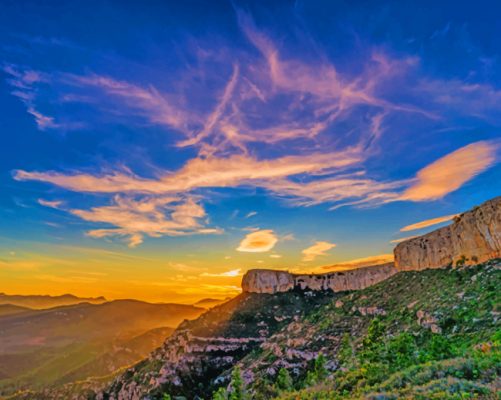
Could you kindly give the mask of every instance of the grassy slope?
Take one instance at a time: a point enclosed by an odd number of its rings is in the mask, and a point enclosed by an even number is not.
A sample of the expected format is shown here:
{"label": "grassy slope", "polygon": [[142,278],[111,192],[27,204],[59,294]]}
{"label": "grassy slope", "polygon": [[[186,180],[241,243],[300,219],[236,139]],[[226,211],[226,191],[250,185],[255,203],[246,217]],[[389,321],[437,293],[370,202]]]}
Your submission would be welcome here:
{"label": "grassy slope", "polygon": [[[248,390],[253,392],[253,398],[302,399],[332,399],[371,398],[375,399],[494,398],[499,387],[499,374],[501,367],[499,342],[501,338],[499,321],[501,276],[499,261],[458,270],[448,269],[401,273],[375,286],[359,292],[348,294],[313,312],[297,325],[286,328],[286,332],[276,334],[268,342],[274,344],[251,354],[240,363],[243,372],[252,371],[254,375],[253,382]],[[311,360],[305,370],[298,367],[298,360],[290,355],[290,349],[325,355],[326,363],[315,369]],[[284,366],[293,377],[294,384],[286,390],[279,390],[276,377],[270,374],[270,365],[276,372]],[[429,327],[419,326],[417,314],[419,310],[436,319],[430,323],[441,333],[432,333]],[[385,316],[362,315],[367,306],[384,310]],[[285,356],[276,356],[281,350]]]}

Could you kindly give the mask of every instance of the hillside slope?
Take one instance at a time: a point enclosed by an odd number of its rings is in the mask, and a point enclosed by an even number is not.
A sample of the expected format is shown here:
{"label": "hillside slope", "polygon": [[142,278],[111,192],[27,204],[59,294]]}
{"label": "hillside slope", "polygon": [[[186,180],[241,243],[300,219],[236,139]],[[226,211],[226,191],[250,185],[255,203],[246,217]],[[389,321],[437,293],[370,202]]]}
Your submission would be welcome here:
{"label": "hillside slope", "polygon": [[196,318],[206,310],[188,305],[168,304],[154,304],[131,300],[118,300],[97,305],[85,303],[42,310],[26,310],[13,314],[0,316],[0,396],[10,394],[18,390],[33,389],[54,385],[58,385],[89,377],[108,375],[125,366],[129,366],[147,356],[149,352],[158,347],[180,322],[187,318]]}
{"label": "hillside slope", "polygon": [[218,385],[217,377],[254,349],[258,348],[268,337],[294,320],[301,320],[306,314],[332,299],[332,293],[313,292],[307,296],[300,292],[290,292],[271,295],[264,295],[252,293],[244,293],[224,304],[214,307],[195,320],[184,322],[166,342],[146,359],[127,371],[115,380],[109,388],[97,397],[102,398],[138,399],[149,398],[162,398],[162,394],[167,392],[173,395],[181,395],[191,399],[198,395],[207,399]]}
{"label": "hillside slope", "polygon": [[[108,399],[161,399],[166,392],[172,396],[183,395],[190,400],[200,396],[207,399],[218,386],[222,387],[219,399],[226,399],[225,388],[232,390],[230,375],[238,365],[245,383],[245,390],[252,399],[318,399],[367,398],[393,399],[402,398],[455,398],[455,393],[476,393],[480,396],[494,396],[499,383],[500,361],[499,349],[501,264],[498,260],[476,266],[456,269],[452,268],[400,273],[372,287],[356,292],[346,293],[289,291],[285,293],[261,294],[247,293],[206,313],[198,319],[182,325],[170,339],[147,359],[117,378],[111,386],[96,397]],[[434,397],[438,393],[444,397]]]}
{"label": "hillside slope", "polygon": [[[255,352],[242,360],[239,365],[253,398],[269,399],[274,397],[292,399],[378,398],[383,399],[415,398],[432,399],[439,392],[445,398],[454,398],[458,391],[493,396],[500,387],[499,375],[501,368],[499,347],[501,300],[499,289],[501,285],[501,259],[473,267],[406,272],[402,272],[375,286],[343,296],[307,316],[304,320],[291,324],[273,336]],[[291,385],[285,391],[276,384],[279,374],[292,376],[297,385]],[[298,392],[292,390],[304,388]]]}

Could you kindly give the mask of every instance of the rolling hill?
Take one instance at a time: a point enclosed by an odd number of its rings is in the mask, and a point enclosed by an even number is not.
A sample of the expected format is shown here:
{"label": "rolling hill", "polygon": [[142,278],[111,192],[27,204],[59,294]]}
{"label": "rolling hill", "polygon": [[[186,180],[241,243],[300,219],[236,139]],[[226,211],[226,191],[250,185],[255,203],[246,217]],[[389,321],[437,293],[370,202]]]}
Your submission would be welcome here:
{"label": "rolling hill", "polygon": [[137,362],[162,343],[178,324],[188,318],[195,318],[206,310],[189,305],[169,304],[154,304],[133,300],[117,300],[100,304],[83,303],[40,310],[21,309],[16,306],[9,306],[10,313],[0,316],[0,395],[7,395],[18,390],[33,389],[53,385],[58,385],[78,380],[112,374],[119,369]]}
{"label": "rolling hill", "polygon": [[92,297],[88,298],[80,297],[70,294],[66,294],[58,296],[42,295],[11,295],[3,293],[0,293],[0,304],[7,304],[36,309],[43,309],[61,306],[78,304],[83,303],[101,304],[107,301],[105,297]]}

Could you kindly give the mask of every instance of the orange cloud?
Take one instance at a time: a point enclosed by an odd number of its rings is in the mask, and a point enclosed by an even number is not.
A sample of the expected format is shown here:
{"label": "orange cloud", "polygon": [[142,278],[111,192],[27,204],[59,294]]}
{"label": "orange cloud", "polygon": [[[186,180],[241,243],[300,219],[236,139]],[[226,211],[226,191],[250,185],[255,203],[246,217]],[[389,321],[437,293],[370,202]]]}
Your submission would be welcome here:
{"label": "orange cloud", "polygon": [[130,192],[156,194],[176,193],[189,191],[198,188],[220,187],[244,185],[253,183],[259,186],[265,186],[263,182],[285,177],[301,174],[310,174],[324,172],[334,169],[352,166],[361,160],[361,156],[355,150],[330,153],[316,153],[305,156],[286,156],[271,160],[258,160],[249,156],[236,155],[224,158],[215,157],[195,158],[187,162],[184,167],[174,173],[166,174],[158,179],[144,179],[127,171],[123,172],[114,172],[102,175],[78,174],[67,174],[50,171],[46,172],[29,172],[21,170],[15,171],[14,178],[20,181],[32,180],[50,183],[76,192],[115,193]]}
{"label": "orange cloud", "polygon": [[323,241],[317,241],[315,244],[307,248],[302,251],[303,257],[303,261],[308,262],[312,261],[319,256],[323,256],[327,255],[327,251],[335,247],[336,244]]}
{"label": "orange cloud", "polygon": [[218,229],[204,227],[200,221],[206,214],[204,209],[192,199],[181,200],[176,198],[167,197],[157,198],[149,198],[138,200],[120,196],[115,196],[113,205],[92,208],[88,210],[73,209],[68,211],[87,221],[110,224],[115,228],[94,229],[88,232],[89,237],[100,238],[112,236],[122,236],[127,238],[129,247],[135,247],[142,243],[144,235],[158,237],[163,235],[176,236],[191,234],[199,234],[220,233]]}
{"label": "orange cloud", "polygon": [[236,277],[242,275],[242,271],[241,268],[237,268],[239,269],[236,269],[220,273],[208,273],[206,272],[201,274],[200,276],[205,277]]}
{"label": "orange cloud", "polygon": [[338,263],[333,265],[321,267],[324,273],[325,270],[334,271],[339,271],[365,267],[369,266],[383,264],[395,261],[394,260],[394,256],[391,252],[390,254],[384,254],[355,259],[341,263]]}
{"label": "orange cloud", "polygon": [[422,201],[426,201],[439,199],[461,187],[465,183],[487,169],[495,163],[498,144],[492,141],[480,141],[463,147],[441,158],[429,165],[419,171],[413,185],[406,190],[400,198],[401,200]]}
{"label": "orange cloud", "polygon": [[397,244],[414,238],[418,236],[415,235],[413,236],[412,236],[396,239],[390,241],[391,244]]}
{"label": "orange cloud", "polygon": [[241,242],[239,246],[236,250],[243,252],[266,252],[272,249],[278,241],[278,239],[272,230],[261,230],[247,234]]}
{"label": "orange cloud", "polygon": [[452,214],[454,215],[449,215],[426,220],[406,226],[400,229],[401,232],[416,230],[424,228],[445,222],[452,220],[458,214]]}

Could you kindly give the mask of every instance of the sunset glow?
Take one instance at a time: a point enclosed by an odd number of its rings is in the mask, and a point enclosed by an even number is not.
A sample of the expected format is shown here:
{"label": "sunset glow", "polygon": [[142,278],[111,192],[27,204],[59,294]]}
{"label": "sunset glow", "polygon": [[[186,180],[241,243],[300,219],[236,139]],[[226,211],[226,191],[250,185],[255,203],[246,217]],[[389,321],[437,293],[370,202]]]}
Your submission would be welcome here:
{"label": "sunset glow", "polygon": [[[142,299],[157,302],[192,303],[204,297],[220,299],[239,294],[242,276],[250,268],[270,268],[300,272],[339,270],[391,261],[393,247],[403,239],[449,223],[457,214],[500,194],[501,114],[501,72],[495,33],[483,29],[483,22],[452,11],[447,17],[432,9],[411,18],[406,7],[395,4],[391,11],[374,4],[356,8],[330,2],[281,1],[270,4],[231,2],[156,2],[146,9],[138,2],[76,3],[69,13],[64,6],[3,4],[0,19],[1,42],[0,249],[0,292],[20,294],[64,294]],[[56,25],[53,17],[64,14]]]}

